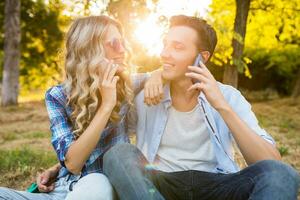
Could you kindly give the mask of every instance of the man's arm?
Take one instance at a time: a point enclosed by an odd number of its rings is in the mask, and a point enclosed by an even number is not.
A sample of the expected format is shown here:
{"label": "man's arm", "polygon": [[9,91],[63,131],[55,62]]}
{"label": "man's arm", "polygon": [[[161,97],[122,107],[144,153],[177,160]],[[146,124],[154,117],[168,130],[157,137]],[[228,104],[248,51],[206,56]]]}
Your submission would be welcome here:
{"label": "man's arm", "polygon": [[260,160],[272,159],[276,160],[280,160],[281,156],[276,148],[253,131],[237,114],[231,107],[225,99],[219,88],[217,83],[213,76],[203,63],[201,63],[201,68],[193,66],[189,66],[189,69],[193,72],[186,73],[187,77],[198,79],[200,82],[193,85],[188,90],[197,89],[203,92],[209,102],[220,114],[230,130],[242,153],[248,165],[256,162]]}
{"label": "man's arm", "polygon": [[280,154],[274,145],[273,145],[254,132],[254,130],[249,127],[244,120],[241,119],[228,103],[224,103],[224,105],[219,107],[217,110],[220,114],[230,130],[242,153],[248,165],[256,162],[262,160],[272,159],[277,160],[281,160]]}

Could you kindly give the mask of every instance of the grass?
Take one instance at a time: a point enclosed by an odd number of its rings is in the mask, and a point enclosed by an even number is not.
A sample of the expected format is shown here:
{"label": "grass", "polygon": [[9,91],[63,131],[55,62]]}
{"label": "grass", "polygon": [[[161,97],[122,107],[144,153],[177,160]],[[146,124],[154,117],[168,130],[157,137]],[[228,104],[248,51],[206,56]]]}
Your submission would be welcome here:
{"label": "grass", "polygon": [[2,136],[3,141],[6,142],[11,141],[17,139],[17,135],[14,133],[4,133]]}
{"label": "grass", "polygon": [[294,99],[287,98],[283,99],[277,99],[268,101],[253,103],[253,109],[258,117],[259,121],[262,125],[275,139],[277,143],[277,147],[279,151],[283,157],[283,161],[287,162],[299,171],[300,169],[300,113],[300,99]]}
{"label": "grass", "polygon": [[50,166],[57,162],[56,156],[50,143],[49,119],[48,118],[46,109],[42,101],[21,103],[18,106],[13,106],[5,108],[0,108],[0,186],[10,187],[23,190],[34,181],[37,172]]}
{"label": "grass", "polygon": [[[17,107],[0,108],[0,186],[10,187],[23,190],[35,179],[37,172],[50,166],[56,163],[56,157],[50,142],[49,122],[46,109],[44,105],[43,101],[30,102],[22,103]],[[296,170],[300,171],[300,99],[296,100],[287,98],[281,99],[276,99],[257,101],[251,105],[258,118],[259,122],[275,139],[277,143],[277,147],[283,158],[283,161],[288,163],[293,166]],[[239,157],[240,164],[244,161]]]}
{"label": "grass", "polygon": [[50,163],[54,164],[56,162],[56,158],[54,154],[50,152],[44,152],[35,150],[29,147],[26,147],[22,148],[18,148],[11,150],[0,150],[0,172],[5,171],[25,170],[32,168],[42,168]]}
{"label": "grass", "polygon": [[3,141],[3,142],[7,142],[19,139],[32,139],[47,138],[49,137],[49,133],[40,131],[34,131],[32,132],[28,132],[21,134],[16,133],[18,132],[13,132],[5,133],[1,136]]}
{"label": "grass", "polygon": [[5,185],[9,185],[10,187],[17,188],[25,189],[30,183],[34,181],[34,174],[46,167],[55,163],[56,163],[56,158],[53,152],[44,152],[35,150],[29,147],[23,148],[18,148],[11,150],[0,150],[0,173],[3,174],[0,178],[0,183],[5,183]]}

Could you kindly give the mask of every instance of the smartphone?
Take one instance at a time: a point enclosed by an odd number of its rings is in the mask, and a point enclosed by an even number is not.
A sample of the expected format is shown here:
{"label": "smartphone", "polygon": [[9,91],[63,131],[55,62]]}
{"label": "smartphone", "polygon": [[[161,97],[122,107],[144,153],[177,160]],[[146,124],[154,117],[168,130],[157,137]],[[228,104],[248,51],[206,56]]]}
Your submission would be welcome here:
{"label": "smartphone", "polygon": [[200,67],[200,66],[199,62],[202,61],[200,62],[204,62],[203,59],[202,55],[199,53],[196,58],[194,63],[193,66],[197,66]]}
{"label": "smartphone", "polygon": [[[194,63],[193,66],[196,66],[201,67],[199,63],[200,63],[200,60],[203,64],[204,62],[202,55],[199,53],[196,58]],[[199,81],[195,79],[192,79],[193,84],[198,83],[199,83]]]}

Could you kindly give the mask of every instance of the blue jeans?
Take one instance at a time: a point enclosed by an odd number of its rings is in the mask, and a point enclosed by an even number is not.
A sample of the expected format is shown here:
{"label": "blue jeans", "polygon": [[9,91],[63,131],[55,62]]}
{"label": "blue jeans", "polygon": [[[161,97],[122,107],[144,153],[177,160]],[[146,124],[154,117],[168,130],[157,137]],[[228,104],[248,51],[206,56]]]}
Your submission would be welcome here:
{"label": "blue jeans", "polygon": [[112,200],[114,194],[113,189],[107,178],[103,174],[99,173],[93,173],[85,176],[81,178],[73,176],[70,179],[68,175],[59,179],[55,184],[55,188],[54,191],[47,193],[30,193],[26,191],[19,191],[7,188],[0,187],[0,200],[86,200],[84,199],[91,200]]}
{"label": "blue jeans", "polygon": [[20,191],[8,188],[0,187],[0,200],[51,200],[64,200],[69,191],[70,184],[75,180],[77,180],[76,177],[69,178],[69,176],[66,176],[59,179],[55,182],[55,188],[52,192],[48,193],[32,193],[25,191]]}
{"label": "blue jeans", "polygon": [[297,199],[297,193],[300,181],[299,174],[290,166],[281,162],[273,160],[266,160],[258,162],[234,174],[218,174],[193,170],[169,173],[155,170],[149,168],[149,164],[143,155],[135,146],[128,144],[122,144],[112,147],[104,156],[104,172],[114,187],[120,199],[124,199],[137,200],[141,199],[145,200],[150,199],[206,199],[218,200],[231,199],[229,200],[239,199],[243,200],[247,199],[260,200],[258,199],[271,200],[293,200]]}

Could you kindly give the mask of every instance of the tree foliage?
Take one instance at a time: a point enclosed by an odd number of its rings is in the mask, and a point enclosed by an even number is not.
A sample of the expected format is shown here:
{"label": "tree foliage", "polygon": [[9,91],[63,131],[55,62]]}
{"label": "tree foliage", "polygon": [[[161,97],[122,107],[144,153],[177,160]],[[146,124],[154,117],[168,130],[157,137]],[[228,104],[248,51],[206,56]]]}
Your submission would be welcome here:
{"label": "tree foliage", "polygon": [[[151,11],[147,6],[147,0],[103,0],[69,1],[71,5],[66,5],[57,0],[51,0],[47,1],[39,0],[27,0],[22,2],[21,9],[21,35],[22,33],[21,48],[20,79],[21,91],[33,89],[44,89],[58,82],[61,78],[61,67],[63,58],[59,56],[63,45],[63,36],[66,29],[72,19],[77,15],[87,15],[91,14],[89,10],[92,4],[101,3],[102,7],[99,7],[99,14],[109,14],[119,20],[124,26],[126,37],[131,45],[132,49],[132,56],[134,63],[141,67],[138,71],[147,71],[152,70],[159,66],[160,62],[158,57],[147,55],[147,50],[138,41],[133,34],[137,21],[141,21],[147,17]],[[244,52],[241,65],[238,69],[239,72],[248,78],[256,79],[261,77],[262,73],[265,80],[264,84],[271,85],[280,91],[286,93],[291,93],[292,88],[295,84],[300,64],[300,34],[299,30],[300,22],[300,2],[296,0],[287,1],[277,0],[252,0],[251,3],[247,23],[247,28]],[[232,63],[232,50],[231,41],[234,36],[233,31],[235,12],[235,0],[212,0],[212,4],[209,13],[208,20],[216,29],[218,36],[218,44],[212,61],[215,66],[224,66]],[[4,35],[3,25],[4,13],[0,12],[0,45],[3,46],[3,39]],[[3,50],[1,47],[0,52],[0,70],[3,71]],[[76,13],[76,8],[79,4],[83,11]],[[0,9],[4,10],[4,1],[0,1]],[[71,16],[66,15],[66,11],[75,14]],[[262,81],[251,81],[258,84]],[[0,73],[0,81],[2,78],[2,73]],[[261,87],[265,87],[261,83]]]}
{"label": "tree foliage", "polygon": [[[21,8],[21,52],[20,75],[21,90],[37,89],[46,87],[47,85],[51,85],[52,82],[58,79],[60,73],[58,52],[59,54],[63,39],[63,34],[62,29],[67,24],[68,18],[62,16],[63,5],[57,0],[50,0],[48,4],[41,0],[29,0],[25,1],[22,1]],[[0,45],[3,46],[3,14],[1,11],[0,16],[0,25],[1,29],[0,41]],[[3,61],[3,48],[0,51],[1,72],[2,71]],[[0,9],[4,10],[4,2],[0,1]]]}
{"label": "tree foliage", "polygon": [[[285,93],[290,93],[296,78],[296,72],[300,67],[300,60],[298,59],[300,55],[300,32],[298,31],[300,27],[300,2],[296,0],[287,1],[275,0],[252,0],[250,7],[247,25],[247,31],[245,41],[245,49],[243,58],[244,64],[238,70],[249,78],[251,78],[251,74],[256,70],[262,73],[268,73],[277,77],[273,80],[282,80],[276,87],[281,91]],[[233,27],[235,12],[235,5],[234,0],[223,1],[221,0],[213,0],[209,19],[211,20],[217,32],[219,40],[215,55],[212,61],[217,65],[222,66],[228,63],[232,62],[231,54],[232,54],[231,40],[233,36]]]}

